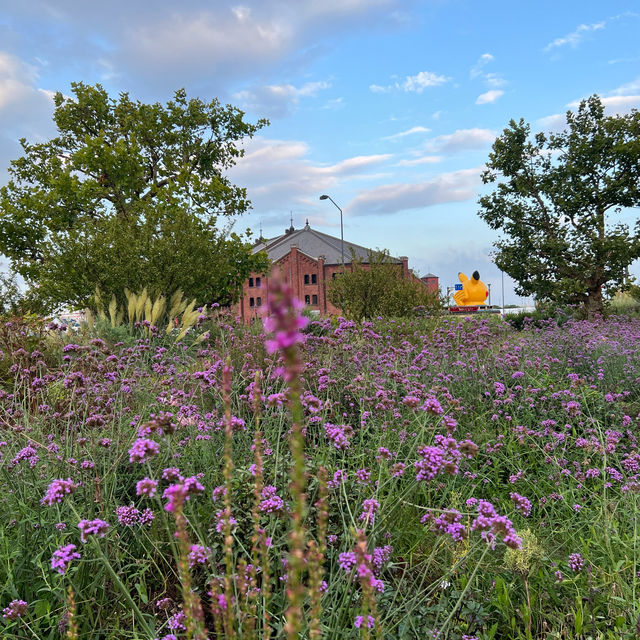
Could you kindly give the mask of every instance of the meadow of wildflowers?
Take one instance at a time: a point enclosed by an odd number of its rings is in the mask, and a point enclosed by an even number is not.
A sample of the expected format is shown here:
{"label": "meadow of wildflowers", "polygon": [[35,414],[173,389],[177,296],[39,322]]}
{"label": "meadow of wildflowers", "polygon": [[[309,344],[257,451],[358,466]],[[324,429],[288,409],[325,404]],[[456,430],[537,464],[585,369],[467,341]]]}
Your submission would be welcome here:
{"label": "meadow of wildflowers", "polygon": [[498,320],[423,318],[355,323],[341,318],[305,323],[284,284],[270,292],[271,318],[263,327],[244,327],[221,314],[205,318],[179,343],[141,327],[119,332],[88,328],[71,335],[54,325],[16,320],[0,326],[0,488],[0,638],[176,638],[450,638],[454,640],[501,638],[635,638],[639,617],[640,558],[637,504],[640,487],[639,415],[640,411],[640,321],[623,317],[525,326],[521,332]]}

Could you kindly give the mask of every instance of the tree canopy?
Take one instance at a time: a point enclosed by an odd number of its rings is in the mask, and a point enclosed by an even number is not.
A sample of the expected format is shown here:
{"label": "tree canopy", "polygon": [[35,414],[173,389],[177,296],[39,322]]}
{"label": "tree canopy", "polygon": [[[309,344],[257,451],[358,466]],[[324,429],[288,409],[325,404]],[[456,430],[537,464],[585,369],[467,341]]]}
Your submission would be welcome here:
{"label": "tree canopy", "polygon": [[126,92],[113,100],[102,87],[73,83],[71,97],[56,93],[54,119],[59,135],[46,142],[33,144],[21,139],[23,155],[10,163],[10,182],[0,190],[0,251],[12,261],[13,266],[31,288],[31,295],[46,309],[62,304],[86,305],[97,287],[122,299],[125,286],[136,292],[146,286],[150,292],[169,293],[179,288],[202,303],[212,302],[229,303],[237,297],[241,284],[250,272],[267,268],[266,256],[251,254],[249,244],[231,230],[233,217],[250,209],[245,189],[232,184],[224,174],[244,152],[238,144],[267,124],[263,119],[254,124],[245,122],[243,112],[232,106],[190,98],[180,89],[166,105],[134,102]]}
{"label": "tree canopy", "polygon": [[400,265],[391,261],[388,251],[373,251],[369,253],[368,263],[364,263],[353,255],[351,265],[328,284],[328,300],[349,317],[358,320],[374,318],[378,316],[399,317],[408,315],[418,307],[425,307],[432,310],[440,307],[439,295],[430,292],[426,286],[415,277],[403,278]]}
{"label": "tree canopy", "polygon": [[482,177],[485,184],[496,183],[494,192],[480,198],[480,216],[492,229],[502,231],[504,236],[496,243],[495,263],[516,281],[518,295],[534,295],[539,299],[584,304],[589,315],[603,312],[603,294],[623,287],[627,267],[640,256],[640,227],[637,222],[631,227],[620,219],[624,210],[640,205],[640,114],[636,109],[626,115],[605,116],[604,107],[597,95],[579,103],[577,111],[566,113],[566,130],[556,133],[539,133],[531,137],[529,124],[512,120],[494,144]]}

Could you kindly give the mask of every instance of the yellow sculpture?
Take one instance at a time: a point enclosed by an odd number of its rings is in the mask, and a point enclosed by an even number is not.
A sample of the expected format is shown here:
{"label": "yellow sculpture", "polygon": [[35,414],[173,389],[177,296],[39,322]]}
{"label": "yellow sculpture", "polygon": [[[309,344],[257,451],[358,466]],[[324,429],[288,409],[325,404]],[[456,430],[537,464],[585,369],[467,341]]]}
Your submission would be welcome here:
{"label": "yellow sculpture", "polygon": [[484,305],[489,293],[486,286],[480,279],[477,269],[472,275],[471,280],[464,274],[460,272],[457,276],[462,284],[462,290],[457,290],[453,297],[458,306],[469,306]]}

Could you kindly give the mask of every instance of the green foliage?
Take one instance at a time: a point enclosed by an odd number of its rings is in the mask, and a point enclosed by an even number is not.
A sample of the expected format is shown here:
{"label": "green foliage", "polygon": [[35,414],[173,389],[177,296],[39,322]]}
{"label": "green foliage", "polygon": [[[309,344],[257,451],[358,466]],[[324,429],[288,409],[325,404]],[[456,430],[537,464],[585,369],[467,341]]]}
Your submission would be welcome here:
{"label": "green foliage", "polygon": [[146,287],[153,293],[181,288],[187,297],[195,297],[199,304],[214,302],[225,304],[236,299],[242,283],[249,273],[267,268],[265,255],[252,256],[249,244],[218,221],[245,212],[250,206],[244,189],[234,185],[223,175],[243,153],[237,143],[267,124],[263,119],[254,125],[244,122],[242,112],[232,106],[188,98],[182,89],[165,105],[132,101],[126,92],[112,100],[100,85],[72,84],[73,98],[56,93],[54,118],[59,134],[48,142],[32,144],[22,139],[23,156],[11,163],[9,184],[0,190],[0,251],[10,258],[16,270],[31,287],[31,295],[44,311],[62,304],[85,307],[97,285],[102,291],[121,296],[124,289],[139,290]]}
{"label": "green foliage", "polygon": [[369,252],[368,263],[364,263],[353,255],[351,267],[331,281],[328,288],[328,299],[346,315],[356,320],[371,319],[378,316],[391,317],[400,317],[409,315],[419,310],[438,311],[441,306],[438,295],[430,292],[424,284],[411,275],[408,279],[402,277],[401,265],[394,263],[386,250]]}
{"label": "green foliage", "polygon": [[22,308],[24,300],[16,279],[16,274],[11,271],[4,273],[0,273],[0,315],[9,316],[18,314]]}
{"label": "green foliage", "polygon": [[502,231],[505,236],[496,243],[496,264],[516,281],[518,295],[535,295],[538,299],[585,305],[589,315],[603,312],[603,291],[609,293],[622,286],[626,268],[640,256],[640,226],[630,229],[628,225],[610,220],[611,214],[619,214],[622,208],[639,206],[640,200],[640,114],[636,109],[628,115],[604,117],[604,107],[597,95],[581,102],[576,112],[567,111],[567,129],[559,133],[538,133],[531,139],[529,123],[512,121],[495,143],[482,179],[485,184],[497,183],[493,192],[480,198],[480,216],[492,229]]}
{"label": "green foliage", "polygon": [[570,319],[576,315],[576,310],[563,306],[548,304],[540,306],[533,311],[522,311],[518,313],[510,314],[505,314],[505,321],[515,329],[521,332],[523,329],[535,327],[538,328],[554,324],[558,326],[562,326]]}

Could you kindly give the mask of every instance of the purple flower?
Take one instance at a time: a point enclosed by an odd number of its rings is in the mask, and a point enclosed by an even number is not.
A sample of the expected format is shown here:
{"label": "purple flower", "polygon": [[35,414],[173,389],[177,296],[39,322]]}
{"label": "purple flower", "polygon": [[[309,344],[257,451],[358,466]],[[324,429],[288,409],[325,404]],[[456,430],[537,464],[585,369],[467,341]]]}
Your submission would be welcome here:
{"label": "purple flower", "polygon": [[360,520],[364,520],[368,523],[373,523],[374,518],[375,514],[379,509],[380,505],[378,501],[374,499],[367,499],[363,501],[362,512],[360,516]]}
{"label": "purple flower", "polygon": [[[225,532],[227,519],[226,510],[222,509],[224,510],[219,510],[216,514],[216,521],[217,519],[216,527],[216,531],[221,534]],[[229,513],[228,519],[231,530],[233,530],[237,522],[235,518]]]}
{"label": "purple flower", "polygon": [[141,464],[148,460],[149,458],[158,454],[160,450],[159,445],[155,441],[144,438],[138,438],[133,444],[129,450],[129,459],[131,463],[137,462]]}
{"label": "purple flower", "polygon": [[104,537],[106,532],[110,525],[106,522],[100,519],[89,520],[83,519],[77,524],[81,532],[81,542],[86,543],[88,535],[97,535],[102,538]]}
{"label": "purple flower", "polygon": [[45,504],[50,506],[56,503],[61,503],[64,497],[74,492],[78,486],[69,477],[67,480],[61,479],[56,479],[51,482],[47,490],[45,495],[41,501],[41,504]]}
{"label": "purple flower", "polygon": [[152,479],[146,477],[136,483],[136,494],[139,496],[145,496],[151,498],[155,496],[158,482]]}
{"label": "purple flower", "polygon": [[167,487],[163,493],[163,498],[167,498],[167,503],[164,509],[168,512],[174,512],[178,506],[180,508],[188,497],[185,489],[182,484],[173,484]]}
{"label": "purple flower", "polygon": [[140,514],[139,510],[132,505],[128,506],[120,506],[115,509],[115,513],[117,516],[119,523],[126,526],[132,526],[138,523]]}
{"label": "purple flower", "polygon": [[3,617],[9,620],[15,620],[23,616],[27,612],[28,604],[26,601],[17,599],[10,602],[9,606],[3,609]]}
{"label": "purple flower", "polygon": [[173,631],[186,631],[186,627],[184,623],[186,621],[186,617],[183,611],[179,611],[168,619],[167,626]]}
{"label": "purple flower", "polygon": [[[364,623],[364,619],[363,616],[356,616],[355,620],[354,621],[354,626],[357,628],[361,628],[362,624]],[[375,620],[371,615],[367,615],[367,627],[371,629],[375,627]]]}
{"label": "purple flower", "polygon": [[68,566],[73,560],[81,558],[81,555],[75,551],[77,547],[73,544],[67,544],[69,545],[62,546],[54,552],[51,561],[51,568],[62,575],[64,575]]}
{"label": "purple flower", "polygon": [[576,573],[580,572],[584,565],[584,561],[580,553],[574,553],[569,555],[568,565],[571,570]]}
{"label": "purple flower", "polygon": [[516,508],[523,516],[527,517],[530,515],[532,506],[529,499],[514,492],[510,492],[510,497]]}
{"label": "purple flower", "polygon": [[212,552],[210,548],[205,546],[197,545],[191,545],[189,555],[188,553],[189,561],[189,567],[192,568],[197,565],[204,565],[210,560]]}
{"label": "purple flower", "polygon": [[273,276],[269,279],[268,302],[266,309],[267,316],[263,322],[264,332],[274,335],[272,339],[265,340],[265,347],[268,353],[272,354],[279,351],[286,365],[280,372],[284,378],[288,382],[298,375],[301,367],[296,351],[296,344],[304,342],[304,335],[300,332],[308,323],[308,318],[300,316],[300,310],[304,305],[294,297],[292,288],[281,279]]}
{"label": "purple flower", "polygon": [[339,554],[339,564],[340,568],[349,573],[355,565],[357,560],[355,552],[344,552]]}
{"label": "purple flower", "polygon": [[284,501],[277,494],[277,488],[274,486],[265,486],[261,493],[262,500],[259,505],[259,510],[264,513],[276,513],[284,510]]}

